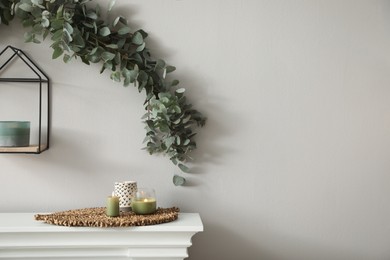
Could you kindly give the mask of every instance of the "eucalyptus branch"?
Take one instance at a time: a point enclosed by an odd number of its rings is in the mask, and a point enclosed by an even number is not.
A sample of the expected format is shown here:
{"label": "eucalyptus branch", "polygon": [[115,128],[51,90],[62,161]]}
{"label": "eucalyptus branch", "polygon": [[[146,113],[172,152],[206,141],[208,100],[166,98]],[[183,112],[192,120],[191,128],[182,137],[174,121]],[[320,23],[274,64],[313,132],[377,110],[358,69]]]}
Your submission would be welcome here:
{"label": "eucalyptus branch", "polygon": [[[164,60],[152,58],[145,42],[148,35],[142,30],[132,31],[123,16],[119,16],[109,22],[100,18],[100,7],[91,8],[87,5],[91,0],[0,0],[0,24],[8,25],[16,15],[24,26],[31,29],[24,36],[26,42],[39,43],[49,36],[52,41],[53,59],[61,57],[67,64],[74,58],[80,57],[85,64],[102,62],[101,74],[105,69],[111,71],[110,77],[113,81],[122,82],[124,86],[134,85],[140,93],[145,93],[145,100],[144,105],[146,112],[142,119],[145,124],[146,136],[144,140],[145,148],[150,154],[161,153],[166,154],[175,165],[185,172],[190,170],[183,164],[191,158],[188,154],[196,148],[195,137],[197,128],[204,126],[206,120],[204,116],[187,102],[184,88],[178,88],[179,80],[167,81],[166,74],[173,72],[176,68],[166,64]],[[175,185],[183,185],[185,180],[182,176],[174,176]],[[114,1],[110,1],[108,11],[112,8]]]}

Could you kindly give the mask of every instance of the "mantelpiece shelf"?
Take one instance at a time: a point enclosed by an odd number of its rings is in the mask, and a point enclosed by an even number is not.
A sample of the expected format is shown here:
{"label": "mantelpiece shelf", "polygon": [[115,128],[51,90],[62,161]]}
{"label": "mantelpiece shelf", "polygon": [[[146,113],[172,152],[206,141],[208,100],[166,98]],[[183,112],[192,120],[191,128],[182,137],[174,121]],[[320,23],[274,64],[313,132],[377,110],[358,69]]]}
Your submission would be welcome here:
{"label": "mantelpiece shelf", "polygon": [[182,260],[188,257],[187,248],[192,245],[192,237],[197,233],[203,231],[203,225],[199,213],[179,213],[178,219],[172,222],[156,225],[128,227],[102,228],[80,227],[69,227],[52,225],[33,220],[35,213],[0,213],[0,260],[23,260],[28,259],[35,260],[39,259],[62,260],[67,259],[82,260],[90,260],[94,259],[105,260]]}
{"label": "mantelpiece shelf", "polygon": [[47,145],[46,144],[42,144],[44,145],[41,145],[40,150],[38,145],[31,145],[27,147],[0,147],[0,152],[3,153],[38,153],[39,151],[43,151],[47,149]]}

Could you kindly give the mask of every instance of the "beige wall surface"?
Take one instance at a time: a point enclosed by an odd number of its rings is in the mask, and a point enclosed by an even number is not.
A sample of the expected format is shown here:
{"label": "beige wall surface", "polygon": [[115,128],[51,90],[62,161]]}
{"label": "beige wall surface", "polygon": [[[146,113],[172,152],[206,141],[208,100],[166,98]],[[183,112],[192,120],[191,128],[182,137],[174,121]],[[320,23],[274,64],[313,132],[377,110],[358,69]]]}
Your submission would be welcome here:
{"label": "beige wall surface", "polygon": [[[188,187],[175,187],[170,180],[177,171],[167,158],[149,155],[141,149],[144,131],[141,121],[143,97],[132,87],[125,88],[109,79],[109,73],[99,74],[100,65],[85,66],[79,59],[66,65],[60,60],[51,60],[50,40],[39,45],[23,43],[24,29],[15,21],[10,27],[1,26],[0,48],[10,44],[26,51],[45,70],[52,80],[52,148],[40,155],[0,154],[0,212],[46,212],[104,205],[105,197],[111,193],[114,181],[137,180],[139,186],[155,187],[161,207],[178,206],[184,212],[200,212],[206,231],[194,237],[189,259],[208,260],[223,259],[300,260],[390,260],[390,1],[351,1],[159,0],[117,0],[112,16],[119,14],[127,17],[133,29],[142,28],[150,34],[147,43],[154,57],[163,59],[178,68],[172,76],[179,79],[192,103],[209,118],[207,124],[198,134],[198,149],[194,154],[193,173],[187,175]],[[0,111],[0,119],[8,111],[22,111],[25,107],[17,104],[11,108],[2,105]],[[108,2],[101,0],[100,4],[105,8]]]}

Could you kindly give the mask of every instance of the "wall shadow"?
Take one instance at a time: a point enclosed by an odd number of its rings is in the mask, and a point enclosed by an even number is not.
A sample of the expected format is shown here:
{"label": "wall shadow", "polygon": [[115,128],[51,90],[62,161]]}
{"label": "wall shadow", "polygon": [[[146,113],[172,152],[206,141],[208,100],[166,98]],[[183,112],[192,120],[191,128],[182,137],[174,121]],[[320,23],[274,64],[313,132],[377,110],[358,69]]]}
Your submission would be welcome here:
{"label": "wall shadow", "polygon": [[66,169],[67,173],[71,174],[74,172],[78,174],[81,172],[87,175],[95,174],[98,175],[97,170],[97,164],[98,166],[99,172],[115,172],[117,176],[122,174],[120,173],[128,174],[130,163],[123,162],[122,164],[117,162],[112,162],[101,156],[105,153],[97,153],[95,144],[99,143],[101,137],[95,136],[89,132],[85,133],[78,131],[67,129],[55,129],[50,137],[51,147],[49,150],[36,157],[25,157],[24,160],[31,160],[31,163],[44,165],[47,166],[52,166],[53,168]]}
{"label": "wall shadow", "polygon": [[286,234],[264,227],[264,229],[258,225],[254,224],[253,230],[249,231],[247,236],[234,230],[240,223],[232,223],[232,227],[227,227],[218,223],[204,222],[204,232],[196,234],[193,238],[193,245],[189,249],[189,260],[212,260],[216,259],[233,260],[241,259],[246,260],[368,260],[381,260],[388,259],[388,254],[384,255],[380,251],[376,255],[359,252],[354,248],[349,250],[341,246],[327,245],[313,241],[296,237],[292,237]]}
{"label": "wall shadow", "polygon": [[216,259],[233,260],[241,259],[250,260],[279,260],[269,252],[259,246],[258,241],[254,241],[237,233],[217,223],[213,223],[205,222],[204,225],[205,231],[196,235],[193,239],[193,245],[189,250],[189,260],[212,260]]}

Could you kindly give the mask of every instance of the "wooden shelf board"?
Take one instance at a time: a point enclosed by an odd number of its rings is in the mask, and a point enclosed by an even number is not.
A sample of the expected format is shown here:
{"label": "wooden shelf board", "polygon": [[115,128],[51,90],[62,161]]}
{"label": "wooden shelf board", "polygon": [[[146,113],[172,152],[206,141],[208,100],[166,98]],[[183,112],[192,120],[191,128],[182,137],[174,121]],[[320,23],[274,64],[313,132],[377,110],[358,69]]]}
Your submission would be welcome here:
{"label": "wooden shelf board", "polygon": [[[39,146],[37,145],[31,145],[27,147],[0,147],[0,152],[3,153],[38,153],[39,151]],[[45,150],[47,147],[47,145],[46,144],[42,144],[40,150],[41,151]]]}

